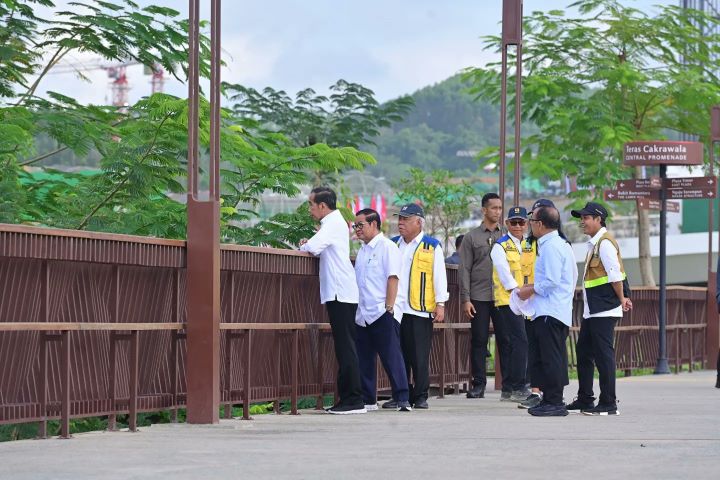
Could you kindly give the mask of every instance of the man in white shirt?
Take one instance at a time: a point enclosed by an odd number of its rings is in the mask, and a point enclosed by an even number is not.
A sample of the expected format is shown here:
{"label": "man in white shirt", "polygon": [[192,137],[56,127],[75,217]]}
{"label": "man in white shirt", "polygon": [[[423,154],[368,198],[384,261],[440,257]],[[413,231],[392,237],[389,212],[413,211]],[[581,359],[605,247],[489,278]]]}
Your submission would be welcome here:
{"label": "man in white shirt", "polygon": [[328,187],[317,187],[311,191],[309,198],[310,213],[315,219],[320,221],[320,228],[314,236],[308,240],[301,240],[299,249],[320,257],[320,291],[321,303],[326,305],[332,331],[336,356],[339,367],[337,378],[339,402],[326,411],[335,414],[345,414],[366,413],[362,397],[359,367],[356,346],[355,318],[358,300],[358,291],[353,268],[349,256],[349,231],[347,223],[340,212],[336,208],[336,193]]}
{"label": "man in white shirt", "polygon": [[505,359],[506,363],[501,365],[502,369],[503,385],[513,393],[507,400],[519,403],[527,400],[531,393],[526,386],[528,343],[524,317],[517,315],[510,309],[510,295],[513,290],[534,281],[534,265],[536,254],[535,244],[526,240],[524,236],[527,224],[527,211],[524,207],[516,206],[509,209],[505,223],[508,233],[497,240],[493,246],[490,254],[493,266],[493,289],[494,305],[507,333],[509,348]]}
{"label": "man in white shirt", "polygon": [[359,293],[359,304],[355,320],[357,325],[357,348],[360,368],[363,396],[366,409],[377,410],[376,372],[376,359],[378,355],[391,383],[392,391],[392,400],[383,404],[383,408],[394,408],[400,411],[411,411],[407,378],[400,342],[400,323],[402,315],[395,307],[401,263],[399,250],[395,244],[380,232],[381,222],[378,212],[372,209],[364,209],[357,212],[353,227],[357,236],[363,243],[355,262],[355,271]]}
{"label": "man in white shirt", "polygon": [[[628,311],[633,307],[624,286],[626,278],[617,242],[607,231],[605,221],[608,214],[606,209],[598,203],[588,202],[583,209],[571,211],[572,216],[581,219],[580,225],[584,233],[591,237],[587,244],[588,252],[586,257],[583,284],[584,309],[580,332],[576,346],[579,389],[577,398],[567,407],[569,412],[593,415],[618,415],[615,386],[615,375],[614,328],[617,321],[623,317],[623,312]],[[593,376],[596,365],[599,373],[600,393],[598,404],[594,405]]]}
{"label": "man in white shirt", "polygon": [[417,409],[429,409],[427,400],[429,387],[429,362],[433,331],[433,322],[443,322],[445,318],[445,303],[449,297],[447,289],[447,277],[442,249],[439,241],[427,235],[423,231],[425,221],[423,208],[416,204],[407,204],[399,211],[398,228],[400,235],[391,239],[398,245],[402,260],[397,299],[395,308],[402,313],[401,332],[401,342],[410,391],[410,402]]}

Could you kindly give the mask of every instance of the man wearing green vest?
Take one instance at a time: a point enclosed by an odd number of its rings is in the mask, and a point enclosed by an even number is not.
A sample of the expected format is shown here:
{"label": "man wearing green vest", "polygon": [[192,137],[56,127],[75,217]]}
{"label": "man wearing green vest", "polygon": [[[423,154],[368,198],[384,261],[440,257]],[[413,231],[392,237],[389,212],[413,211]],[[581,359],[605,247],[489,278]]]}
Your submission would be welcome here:
{"label": "man wearing green vest", "polygon": [[432,342],[433,322],[443,322],[445,317],[445,303],[448,299],[446,269],[441,245],[438,240],[427,235],[423,232],[425,220],[423,208],[416,204],[409,204],[402,207],[398,215],[398,230],[400,234],[392,239],[399,247],[401,258],[401,266],[398,289],[395,307],[402,316],[400,330],[401,344],[409,386],[409,399],[415,409],[428,409],[428,403],[430,351]]}
{"label": "man wearing green vest", "polygon": [[[607,210],[598,203],[588,202],[583,209],[571,211],[572,216],[581,219],[580,226],[585,234],[591,237],[587,244],[588,252],[585,261],[583,281],[584,313],[576,347],[579,388],[577,397],[567,408],[570,413],[582,413],[590,415],[618,415],[615,385],[615,374],[616,370],[614,346],[614,328],[617,321],[633,306],[624,287],[626,277],[618,244],[606,229]],[[600,393],[597,406],[594,403],[593,376],[596,365],[599,373]]]}

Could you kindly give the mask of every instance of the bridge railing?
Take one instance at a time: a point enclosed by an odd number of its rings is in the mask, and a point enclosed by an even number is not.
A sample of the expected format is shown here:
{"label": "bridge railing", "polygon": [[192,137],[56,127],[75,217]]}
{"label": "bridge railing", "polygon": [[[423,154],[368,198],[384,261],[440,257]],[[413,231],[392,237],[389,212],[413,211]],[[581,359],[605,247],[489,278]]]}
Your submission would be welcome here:
{"label": "bridge railing", "polygon": [[[40,422],[39,436],[47,435],[47,420],[61,419],[61,434],[68,435],[70,418],[108,416],[110,429],[115,428],[117,415],[129,414],[130,429],[136,428],[136,413],[169,410],[175,415],[185,404],[185,288],[185,242],[0,224],[0,423]],[[335,360],[326,312],[319,302],[318,260],[304,253],[271,249],[225,245],[221,251],[221,401],[226,417],[232,414],[231,406],[242,404],[247,418],[251,402],[290,400],[292,411],[296,411],[298,397],[315,397],[319,409],[324,396],[335,393]],[[456,267],[447,267],[451,298],[447,305],[447,323],[436,327],[431,356],[431,382],[440,387],[441,396],[449,385],[459,386],[469,381],[469,324],[461,316]],[[705,289],[672,288],[668,293],[668,350],[681,362],[705,361]],[[635,310],[619,324],[617,338],[618,367],[629,371],[653,366],[657,352],[657,290],[636,288],[634,296]],[[388,389],[389,383],[383,372],[379,372],[379,388]]]}

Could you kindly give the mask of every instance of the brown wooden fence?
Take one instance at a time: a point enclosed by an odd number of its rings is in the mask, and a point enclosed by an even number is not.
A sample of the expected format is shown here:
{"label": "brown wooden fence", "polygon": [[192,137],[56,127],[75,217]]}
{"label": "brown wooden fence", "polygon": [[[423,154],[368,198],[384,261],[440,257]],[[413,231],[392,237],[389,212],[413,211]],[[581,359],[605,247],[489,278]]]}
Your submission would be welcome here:
{"label": "brown wooden fence", "polygon": [[[185,404],[185,242],[115,235],[0,225],[0,424],[40,421],[42,437],[48,419],[62,419],[62,432],[67,436],[69,418],[108,415],[112,429],[117,414],[130,413],[130,428],[134,430],[136,412],[176,410]],[[335,363],[325,310],[319,305],[318,260],[304,253],[252,247],[223,246],[221,265],[221,401],[224,405],[243,404],[247,408],[251,402],[290,399],[294,411],[300,396],[316,397],[319,406],[323,396],[334,392]],[[451,298],[448,304],[448,323],[436,329],[431,359],[431,381],[439,386],[464,384],[469,379],[469,325],[460,318],[456,267],[447,267]],[[706,289],[672,288],[668,293],[668,346],[671,360],[705,362]],[[635,310],[619,324],[617,336],[618,367],[629,371],[654,366],[657,354],[657,289],[639,289],[634,292]],[[380,388],[387,387],[387,379],[380,375]]]}

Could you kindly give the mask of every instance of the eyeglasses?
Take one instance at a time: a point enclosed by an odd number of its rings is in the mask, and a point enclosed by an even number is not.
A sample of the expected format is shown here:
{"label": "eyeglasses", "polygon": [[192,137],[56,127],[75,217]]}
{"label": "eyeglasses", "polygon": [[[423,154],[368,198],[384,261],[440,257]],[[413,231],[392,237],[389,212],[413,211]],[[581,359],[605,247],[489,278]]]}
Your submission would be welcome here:
{"label": "eyeglasses", "polygon": [[524,220],[508,220],[509,224],[512,226],[524,226],[526,223],[526,221]]}
{"label": "eyeglasses", "polygon": [[355,230],[359,230],[363,228],[363,227],[369,223],[366,222],[358,222],[354,224],[352,224],[352,228]]}

